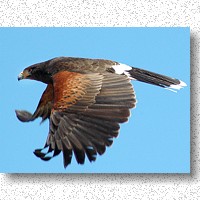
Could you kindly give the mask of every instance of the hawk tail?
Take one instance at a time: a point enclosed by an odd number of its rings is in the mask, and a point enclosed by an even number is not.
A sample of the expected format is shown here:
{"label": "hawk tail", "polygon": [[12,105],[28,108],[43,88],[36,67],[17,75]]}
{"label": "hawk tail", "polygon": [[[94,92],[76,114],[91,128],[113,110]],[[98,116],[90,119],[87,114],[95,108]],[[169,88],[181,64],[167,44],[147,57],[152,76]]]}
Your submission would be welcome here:
{"label": "hawk tail", "polygon": [[120,74],[124,74],[128,76],[131,80],[135,80],[143,82],[150,84],[156,85],[170,90],[175,91],[180,89],[187,85],[183,81],[173,78],[167,76],[152,72],[142,69],[133,67],[123,64],[119,64],[112,67],[115,71],[115,73]]}
{"label": "hawk tail", "polygon": [[127,73],[129,73],[131,78],[143,82],[150,84],[156,85],[164,88],[172,90],[174,89],[178,90],[185,86],[186,86],[186,82],[185,84],[183,81],[173,78],[163,75],[152,72],[145,70],[137,68],[133,68]]}

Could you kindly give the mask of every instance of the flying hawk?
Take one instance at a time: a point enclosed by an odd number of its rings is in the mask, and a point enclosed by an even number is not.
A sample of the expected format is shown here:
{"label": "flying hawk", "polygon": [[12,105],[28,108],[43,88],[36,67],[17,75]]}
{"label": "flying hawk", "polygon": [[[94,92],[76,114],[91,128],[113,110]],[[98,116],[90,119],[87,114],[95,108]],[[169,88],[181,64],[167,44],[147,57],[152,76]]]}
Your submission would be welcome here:
{"label": "flying hawk", "polygon": [[[99,59],[93,59],[66,57],[59,57],[40,63],[32,65],[24,69],[18,76],[18,80],[25,79],[30,79],[40,81],[48,85],[44,91],[37,107],[33,114],[23,110],[16,110],[16,114],[19,120],[23,122],[27,122],[32,121],[41,116],[43,121],[49,118],[49,133],[44,148],[35,150],[34,154],[43,160],[48,160],[62,152],[65,169],[71,162],[72,154],[74,154],[79,164],[84,164],[86,154],[90,162],[96,160],[97,154],[102,155],[105,151],[107,146],[111,146],[113,142],[113,138],[117,137],[120,129],[119,124],[127,121],[130,114],[130,109],[135,107],[136,100],[131,80],[137,80],[172,90],[177,90],[187,85],[180,80],[126,65],[114,61]],[[45,153],[43,149],[47,149]],[[50,151],[53,154],[50,156]]]}

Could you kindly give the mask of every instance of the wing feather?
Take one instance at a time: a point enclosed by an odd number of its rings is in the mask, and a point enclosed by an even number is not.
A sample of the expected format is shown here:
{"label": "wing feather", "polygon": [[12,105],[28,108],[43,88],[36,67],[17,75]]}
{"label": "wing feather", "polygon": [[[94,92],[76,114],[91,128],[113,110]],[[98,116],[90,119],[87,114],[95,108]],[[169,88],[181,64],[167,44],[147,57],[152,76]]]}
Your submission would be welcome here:
{"label": "wing feather", "polygon": [[34,113],[32,115],[30,112],[21,110],[17,110],[15,111],[17,116],[19,120],[23,122],[27,122],[32,121],[39,117],[42,117],[42,122],[46,120],[46,119],[50,117],[50,115],[53,103],[53,86],[52,84],[48,84],[44,92],[43,93],[38,105]]}
{"label": "wing feather", "polygon": [[[107,146],[111,146],[113,142],[113,138],[118,136],[120,126],[118,124],[127,121],[130,114],[130,108],[134,107],[136,102],[133,88],[127,76],[106,73],[102,74],[96,73],[86,74],[82,74],[74,72],[63,71],[58,73],[53,76],[53,87],[54,95],[53,104],[50,117],[50,128],[45,147],[49,147],[50,150],[59,151],[63,151],[64,167],[71,163],[72,153],[74,154],[78,163],[83,164],[85,160],[85,156],[86,154],[90,162],[96,160],[97,153],[101,155],[105,152]],[[49,159],[48,155],[41,154],[41,158],[45,160],[45,156]]]}

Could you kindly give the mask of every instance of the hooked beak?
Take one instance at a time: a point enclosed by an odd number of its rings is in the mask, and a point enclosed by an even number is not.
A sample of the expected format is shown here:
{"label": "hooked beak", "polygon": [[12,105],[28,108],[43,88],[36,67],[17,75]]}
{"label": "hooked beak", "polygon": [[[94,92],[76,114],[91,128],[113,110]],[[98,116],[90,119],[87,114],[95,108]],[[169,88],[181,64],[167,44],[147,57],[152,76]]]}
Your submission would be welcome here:
{"label": "hooked beak", "polygon": [[24,80],[24,76],[22,71],[18,76],[18,81],[22,80],[23,78]]}
{"label": "hooked beak", "polygon": [[18,81],[19,81],[23,79],[27,79],[25,78],[30,77],[31,74],[26,70],[25,70],[19,74],[18,77]]}

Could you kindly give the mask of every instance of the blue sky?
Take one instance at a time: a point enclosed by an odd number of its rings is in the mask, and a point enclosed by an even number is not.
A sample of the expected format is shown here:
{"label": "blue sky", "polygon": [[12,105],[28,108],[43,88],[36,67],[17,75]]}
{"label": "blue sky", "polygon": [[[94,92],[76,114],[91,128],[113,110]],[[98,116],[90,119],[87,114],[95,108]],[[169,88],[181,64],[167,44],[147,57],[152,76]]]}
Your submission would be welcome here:
{"label": "blue sky", "polygon": [[[0,90],[1,94],[0,115],[1,122],[0,131],[0,172],[9,173],[93,173],[190,173],[190,32],[189,28],[0,28],[0,51],[1,67]],[[48,120],[40,126],[40,118],[31,123],[22,123],[16,119],[14,109],[24,109],[33,112],[37,105],[42,93],[46,86],[42,83],[34,81],[26,80],[19,82],[17,80],[18,74],[27,66],[59,56],[66,56],[109,59],[140,68],[145,69],[180,79],[187,83],[188,86],[176,93],[154,86],[134,81],[132,82],[135,90],[138,103],[137,102],[136,108],[131,110],[131,117],[127,123],[121,125],[120,134],[114,141],[113,145],[107,149],[104,155],[98,156],[96,161],[92,163],[86,160],[85,165],[78,165],[73,157],[71,165],[64,169],[63,162],[61,154],[47,163],[37,158],[32,152],[37,148],[41,148],[45,143],[48,131]]]}

